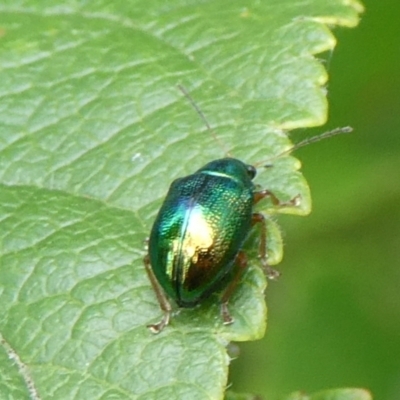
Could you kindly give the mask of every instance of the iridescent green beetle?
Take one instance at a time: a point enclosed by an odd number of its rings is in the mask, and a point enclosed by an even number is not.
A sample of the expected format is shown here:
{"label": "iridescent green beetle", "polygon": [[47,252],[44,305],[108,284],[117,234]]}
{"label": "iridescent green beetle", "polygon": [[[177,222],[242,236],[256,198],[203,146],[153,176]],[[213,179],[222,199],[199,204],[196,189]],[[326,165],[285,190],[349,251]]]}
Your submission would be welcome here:
{"label": "iridescent green beetle", "polygon": [[[221,312],[224,324],[229,324],[233,322],[228,309],[228,301],[247,265],[247,259],[242,247],[254,224],[261,223],[259,257],[263,266],[270,277],[276,277],[276,272],[268,266],[266,252],[266,222],[263,215],[254,211],[254,205],[268,195],[275,206],[297,205],[299,196],[286,203],[280,202],[276,196],[268,190],[258,190],[253,182],[256,172],[255,167],[234,158],[223,158],[208,163],[191,175],[173,181],[153,225],[148,243],[148,253],[144,260],[147,272],[164,315],[160,322],[148,326],[153,333],[158,333],[170,322],[171,308],[167,296],[175,301],[179,307],[194,307],[224,285],[221,297]],[[295,148],[347,130],[349,128],[342,128],[299,143]],[[189,99],[198,111],[196,105]]]}
{"label": "iridescent green beetle", "polygon": [[[262,224],[259,255],[264,267],[268,268],[266,257],[266,239],[265,220],[262,214],[253,212],[254,205],[264,197],[270,196],[276,205],[282,204],[269,190],[256,191],[253,181],[257,171],[254,167],[234,158],[224,158],[210,162],[193,174],[173,181],[153,226],[148,244],[148,255],[145,259],[146,268],[160,304],[165,314],[162,320],[157,324],[149,326],[153,332],[160,332],[169,321],[171,308],[165,294],[174,300],[179,307],[194,307],[220,287],[225,278],[232,273],[236,265],[237,271],[221,296],[221,310],[224,323],[228,324],[233,322],[227,307],[228,300],[247,264],[245,253],[241,249],[253,225],[258,222]],[[296,204],[294,199],[290,204]]]}

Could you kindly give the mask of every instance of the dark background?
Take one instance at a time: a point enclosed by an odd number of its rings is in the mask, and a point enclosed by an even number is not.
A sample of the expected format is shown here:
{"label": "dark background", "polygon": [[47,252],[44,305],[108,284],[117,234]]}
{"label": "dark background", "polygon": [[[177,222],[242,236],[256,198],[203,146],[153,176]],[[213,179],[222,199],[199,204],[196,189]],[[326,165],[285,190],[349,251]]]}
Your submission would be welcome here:
{"label": "dark background", "polygon": [[371,0],[364,2],[366,9],[359,26],[354,29],[335,29],[338,44],[332,55],[326,55],[329,76],[328,97],[330,105],[330,116],[327,125],[322,128],[293,133],[292,139],[297,141],[306,135],[339,126],[350,125],[356,130],[353,134],[333,138],[297,151],[296,155],[303,163],[303,172],[311,188],[313,199],[313,213],[306,218],[290,216],[280,217],[285,243],[284,261],[279,265],[283,275],[279,281],[270,283],[266,293],[269,310],[267,334],[263,341],[240,344],[241,355],[232,363],[230,380],[235,391],[246,391],[263,395],[268,400],[273,400],[295,390],[310,392],[332,387],[363,387],[371,390],[376,400],[400,400],[400,4],[399,0]]}

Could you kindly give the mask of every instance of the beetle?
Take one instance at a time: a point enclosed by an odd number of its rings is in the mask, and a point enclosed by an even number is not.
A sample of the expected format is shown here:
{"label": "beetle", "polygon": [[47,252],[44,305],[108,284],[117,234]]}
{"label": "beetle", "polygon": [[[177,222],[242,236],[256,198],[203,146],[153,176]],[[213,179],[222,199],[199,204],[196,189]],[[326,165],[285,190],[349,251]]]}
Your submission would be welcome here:
{"label": "beetle", "polygon": [[[253,181],[256,175],[256,168],[233,157],[226,157],[209,162],[192,174],[173,181],[153,225],[148,242],[148,252],[144,259],[145,268],[164,314],[159,322],[148,326],[153,333],[159,333],[170,321],[172,308],[168,298],[173,299],[179,307],[188,308],[196,306],[218,290],[222,290],[221,300],[221,314],[224,324],[231,324],[233,320],[228,309],[228,302],[247,266],[247,257],[242,247],[254,225],[261,224],[258,255],[269,278],[276,278],[278,274],[268,265],[266,250],[266,221],[264,215],[254,210],[254,206],[262,199],[269,197],[275,206],[297,206],[301,198],[297,196],[288,202],[282,202],[268,189],[259,190]],[[289,151],[309,143],[351,129],[345,127],[306,140],[293,147]],[[205,121],[210,130],[208,122],[186,91],[180,88]]]}

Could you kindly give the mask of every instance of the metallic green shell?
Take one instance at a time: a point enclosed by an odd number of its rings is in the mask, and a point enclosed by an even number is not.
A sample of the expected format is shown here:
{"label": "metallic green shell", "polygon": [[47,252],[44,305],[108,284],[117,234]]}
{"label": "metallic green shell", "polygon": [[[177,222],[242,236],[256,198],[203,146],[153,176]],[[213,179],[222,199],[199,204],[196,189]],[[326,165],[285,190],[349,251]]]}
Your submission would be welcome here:
{"label": "metallic green shell", "polygon": [[167,294],[181,307],[190,307],[196,305],[214,291],[232,269],[236,257],[251,228],[254,188],[252,180],[255,174],[254,168],[236,159],[226,158],[211,162],[193,174],[176,180],[172,183],[152,229],[149,242],[149,256],[152,269],[157,279]]}

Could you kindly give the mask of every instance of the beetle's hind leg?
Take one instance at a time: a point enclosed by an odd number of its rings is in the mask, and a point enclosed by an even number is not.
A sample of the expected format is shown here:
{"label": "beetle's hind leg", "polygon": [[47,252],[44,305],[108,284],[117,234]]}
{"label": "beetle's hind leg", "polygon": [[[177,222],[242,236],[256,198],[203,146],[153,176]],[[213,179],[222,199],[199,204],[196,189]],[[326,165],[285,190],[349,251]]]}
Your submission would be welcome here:
{"label": "beetle's hind leg", "polygon": [[154,274],[150,264],[149,256],[147,254],[144,258],[144,264],[151,283],[158,300],[160,307],[164,313],[163,317],[158,323],[154,324],[146,325],[152,333],[156,334],[162,331],[169,323],[172,309],[170,304],[162,288],[158,282]]}
{"label": "beetle's hind leg", "polygon": [[260,237],[259,248],[259,256],[266,275],[270,279],[275,280],[280,277],[280,273],[269,265],[267,259],[267,240],[266,231],[267,233],[266,225],[266,221],[264,215],[260,213],[254,213],[252,216],[252,224],[260,223],[261,225]]}
{"label": "beetle's hind leg", "polygon": [[239,251],[236,257],[235,262],[235,266],[236,270],[233,278],[225,290],[222,296],[221,301],[221,315],[223,319],[225,326],[234,322],[233,317],[229,314],[228,304],[229,300],[237,286],[247,266],[247,257],[244,251]]}
{"label": "beetle's hind leg", "polygon": [[[264,215],[260,213],[254,213],[252,216],[252,224],[260,223],[261,225],[260,239],[259,250],[259,257],[262,263],[266,276],[270,279],[277,279],[280,275],[280,273],[269,265],[267,259],[267,238],[266,234],[267,230],[266,225],[266,221]],[[282,202],[270,191],[265,189],[254,193],[254,205],[266,197],[270,197],[271,200],[274,206],[280,207],[295,206],[299,205],[301,199],[300,195],[295,196],[294,198],[287,202]]]}

